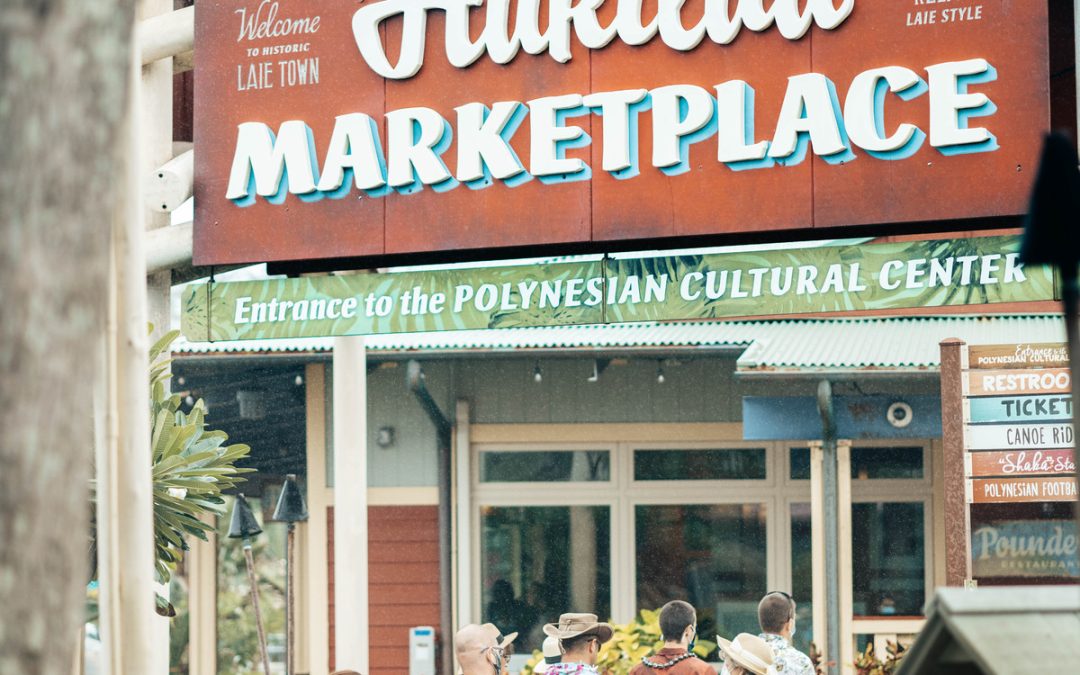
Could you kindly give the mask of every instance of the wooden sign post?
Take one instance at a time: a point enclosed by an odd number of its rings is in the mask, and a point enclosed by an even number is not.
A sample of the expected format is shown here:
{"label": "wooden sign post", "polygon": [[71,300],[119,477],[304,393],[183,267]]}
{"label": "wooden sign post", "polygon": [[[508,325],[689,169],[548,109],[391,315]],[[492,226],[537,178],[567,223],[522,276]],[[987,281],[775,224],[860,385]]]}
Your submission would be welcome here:
{"label": "wooden sign post", "polygon": [[[1078,501],[1072,397],[1072,378],[1068,363],[1068,350],[1064,344],[1024,344],[972,346],[953,340],[942,343],[942,405],[946,480],[951,489],[946,489],[947,584],[957,585],[972,578],[972,505],[1007,505]],[[980,566],[981,570],[995,569],[994,576],[1007,569],[1044,569],[1049,576],[1055,572],[1074,575],[1076,567],[1045,564],[1021,568],[1016,565]],[[1027,527],[1031,539],[1042,521],[1023,521],[1003,519],[1001,527],[1019,532]],[[1076,536],[1069,527],[1060,534],[1066,548],[1075,547]],[[962,500],[956,488],[963,484]],[[989,530],[981,528],[984,540]]]}

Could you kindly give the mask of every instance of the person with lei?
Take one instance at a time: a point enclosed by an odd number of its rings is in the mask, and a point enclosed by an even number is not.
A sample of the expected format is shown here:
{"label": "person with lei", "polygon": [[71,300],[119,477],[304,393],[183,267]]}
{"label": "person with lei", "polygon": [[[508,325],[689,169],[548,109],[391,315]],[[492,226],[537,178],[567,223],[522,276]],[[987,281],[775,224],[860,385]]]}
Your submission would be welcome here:
{"label": "person with lei", "polygon": [[630,675],[653,675],[660,673],[667,675],[715,675],[715,670],[696,655],[693,650],[697,632],[696,610],[687,602],[676,600],[668,603],[660,610],[659,619],[661,631],[664,641],[663,648],[651,655],[646,657],[630,671]]}

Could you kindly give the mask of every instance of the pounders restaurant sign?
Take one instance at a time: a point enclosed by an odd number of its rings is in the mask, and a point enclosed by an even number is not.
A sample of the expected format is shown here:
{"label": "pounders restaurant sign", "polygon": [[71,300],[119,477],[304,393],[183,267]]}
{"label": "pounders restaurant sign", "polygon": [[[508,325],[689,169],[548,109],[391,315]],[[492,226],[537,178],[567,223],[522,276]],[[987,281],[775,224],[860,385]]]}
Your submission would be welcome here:
{"label": "pounders restaurant sign", "polygon": [[936,8],[911,0],[422,0],[204,0],[196,8],[196,264],[340,258],[569,244],[600,251],[613,241],[1016,214],[1022,212],[1041,133],[1049,124],[1046,3],[960,0]]}

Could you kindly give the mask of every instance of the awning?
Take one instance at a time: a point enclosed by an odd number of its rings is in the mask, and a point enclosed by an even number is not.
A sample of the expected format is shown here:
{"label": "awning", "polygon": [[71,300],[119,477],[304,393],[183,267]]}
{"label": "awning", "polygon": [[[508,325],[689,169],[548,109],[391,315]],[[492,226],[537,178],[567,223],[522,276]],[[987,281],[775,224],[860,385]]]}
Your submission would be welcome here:
{"label": "awning", "polygon": [[[1065,340],[1064,320],[1059,314],[1032,315],[985,315],[810,319],[626,324],[474,330],[370,336],[364,342],[373,356],[439,356],[467,354],[560,352],[579,353],[650,351],[675,352],[719,350],[738,353],[737,372],[743,375],[790,375],[865,372],[896,373],[936,373],[939,366],[939,343],[946,338],[958,338],[973,344],[997,344],[1021,342],[1060,342]],[[247,355],[293,354],[328,354],[333,349],[333,337],[202,343],[179,340],[174,349],[178,356],[224,354]]]}
{"label": "awning", "polygon": [[927,623],[904,657],[898,675],[953,672],[995,675],[1016,675],[1073,671],[1080,658],[1080,587],[1071,586],[967,588],[939,588],[928,610]]}

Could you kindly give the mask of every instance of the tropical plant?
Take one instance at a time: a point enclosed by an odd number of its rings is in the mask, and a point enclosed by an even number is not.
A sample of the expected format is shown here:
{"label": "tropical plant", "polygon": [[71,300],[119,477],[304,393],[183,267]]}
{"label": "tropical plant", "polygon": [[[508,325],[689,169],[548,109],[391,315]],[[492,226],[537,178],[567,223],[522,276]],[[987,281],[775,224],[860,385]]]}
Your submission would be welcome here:
{"label": "tropical plant", "polygon": [[868,643],[865,649],[854,662],[855,671],[856,675],[890,675],[898,670],[906,651],[904,647],[895,642],[887,641],[886,646],[886,654],[884,660],[879,660],[876,656],[873,643]]}
{"label": "tropical plant", "polygon": [[[659,623],[659,610],[651,610],[643,609],[633,621],[625,624],[611,623],[614,630],[612,638],[601,647],[597,667],[603,675],[625,675],[645,657],[663,647],[664,642]],[[716,649],[716,643],[698,638],[693,651],[702,659]],[[543,658],[542,652],[535,651],[523,670],[523,675],[532,675],[536,666]]]}
{"label": "tropical plant", "polygon": [[[221,494],[244,480],[240,475],[255,470],[237,467],[234,463],[250,454],[249,445],[227,444],[228,435],[221,431],[208,431],[206,421],[207,407],[202,399],[196,400],[188,413],[182,410],[182,395],[167,393],[166,382],[171,376],[170,368],[171,360],[163,356],[179,335],[179,331],[171,331],[156,342],[149,351],[152,437],[151,441],[155,550],[155,577],[160,584],[168,583],[177,564],[188,547],[184,536],[191,535],[207,541],[207,533],[214,531],[214,525],[204,522],[205,515],[220,516],[225,515],[225,501]],[[157,595],[156,605],[159,615],[174,616],[176,611],[167,600]],[[90,602],[91,621],[96,615],[96,602]],[[92,499],[96,504],[96,486],[92,483]]]}

